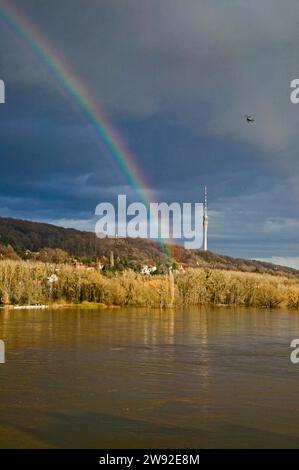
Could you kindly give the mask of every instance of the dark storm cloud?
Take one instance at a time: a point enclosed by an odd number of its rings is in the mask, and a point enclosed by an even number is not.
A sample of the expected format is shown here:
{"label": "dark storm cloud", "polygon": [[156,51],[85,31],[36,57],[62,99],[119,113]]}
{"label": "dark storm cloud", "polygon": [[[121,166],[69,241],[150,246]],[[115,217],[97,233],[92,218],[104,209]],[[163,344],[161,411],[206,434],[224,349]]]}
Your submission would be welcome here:
{"label": "dark storm cloud", "polygon": [[[65,58],[76,74],[87,84],[95,101],[101,104],[122,135],[149,183],[149,187],[160,200],[196,201],[200,199],[203,184],[209,184],[211,249],[237,255],[257,257],[296,256],[299,247],[297,234],[299,166],[297,161],[299,108],[289,103],[289,83],[299,75],[298,50],[299,40],[299,6],[297,1],[259,0],[208,0],[106,0],[96,1],[70,0],[45,2],[16,0],[11,2],[18,6],[43,33],[55,51]],[[70,104],[57,78],[0,19],[0,77],[6,80],[9,102],[0,108],[1,142],[0,206],[3,213],[59,221],[63,223],[87,227],[95,206],[102,198],[114,200],[117,192],[128,192],[127,181],[112,160],[108,150],[97,143],[97,139],[89,125]],[[256,123],[251,126],[244,123],[243,114],[255,113]]]}

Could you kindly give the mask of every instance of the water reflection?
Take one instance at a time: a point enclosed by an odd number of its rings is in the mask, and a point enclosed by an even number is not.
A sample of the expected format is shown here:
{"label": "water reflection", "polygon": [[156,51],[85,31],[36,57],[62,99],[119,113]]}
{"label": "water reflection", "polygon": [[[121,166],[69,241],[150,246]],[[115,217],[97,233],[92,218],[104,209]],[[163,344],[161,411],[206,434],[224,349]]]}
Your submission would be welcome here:
{"label": "water reflection", "polygon": [[0,447],[133,447],[140,446],[165,447],[299,446],[299,423],[297,399],[299,388],[298,378],[299,368],[289,363],[290,339],[299,336],[299,317],[298,313],[279,311],[272,312],[241,309],[189,309],[184,311],[133,309],[93,310],[67,308],[62,310],[34,311],[0,311],[0,338],[5,340],[7,364],[0,366]]}

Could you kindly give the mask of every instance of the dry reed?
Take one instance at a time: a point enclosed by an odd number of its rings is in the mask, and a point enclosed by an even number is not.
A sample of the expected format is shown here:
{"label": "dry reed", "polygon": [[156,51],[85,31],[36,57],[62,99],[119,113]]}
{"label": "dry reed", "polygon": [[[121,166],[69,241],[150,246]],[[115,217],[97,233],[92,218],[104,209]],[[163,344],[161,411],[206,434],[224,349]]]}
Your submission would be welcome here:
{"label": "dry reed", "polygon": [[166,275],[156,276],[146,276],[130,271],[108,276],[91,269],[76,269],[73,265],[61,264],[57,265],[38,262],[4,260],[0,262],[0,304],[5,305],[32,305],[56,303],[74,303],[91,302],[109,305],[128,305],[154,307],[163,307],[185,305],[214,304],[271,308],[283,305],[290,308],[299,309],[299,279],[265,274],[258,274],[206,269],[188,269],[185,273],[175,272],[174,277]]}

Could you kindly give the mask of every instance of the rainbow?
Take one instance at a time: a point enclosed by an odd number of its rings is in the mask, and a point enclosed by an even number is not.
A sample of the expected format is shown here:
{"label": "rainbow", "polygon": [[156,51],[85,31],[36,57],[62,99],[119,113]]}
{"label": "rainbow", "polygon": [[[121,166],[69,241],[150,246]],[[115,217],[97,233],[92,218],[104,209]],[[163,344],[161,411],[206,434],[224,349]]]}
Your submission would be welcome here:
{"label": "rainbow", "polygon": [[[114,160],[143,203],[148,207],[151,201],[147,183],[145,178],[141,172],[133,156],[124,143],[119,134],[108,119],[103,110],[92,96],[87,87],[75,74],[65,60],[58,55],[52,48],[48,41],[30,20],[10,1],[2,0],[0,7],[0,16],[6,23],[33,51],[48,67],[68,94],[72,102],[94,128],[101,147],[103,143],[108,149]],[[169,261],[171,258],[168,246],[163,240],[159,240],[163,251]]]}
{"label": "rainbow", "polygon": [[104,143],[107,148],[129,183],[131,184],[143,202],[148,205],[150,201],[150,197],[146,189],[148,185],[136,163],[133,156],[126,147],[119,134],[105,115],[103,110],[92,97],[89,91],[85,85],[75,74],[65,60],[58,56],[46,39],[36,27],[10,2],[9,4],[5,0],[1,2],[0,11],[0,16],[30,47],[44,62],[66,90],[72,101],[86,118],[92,125],[101,144]]}

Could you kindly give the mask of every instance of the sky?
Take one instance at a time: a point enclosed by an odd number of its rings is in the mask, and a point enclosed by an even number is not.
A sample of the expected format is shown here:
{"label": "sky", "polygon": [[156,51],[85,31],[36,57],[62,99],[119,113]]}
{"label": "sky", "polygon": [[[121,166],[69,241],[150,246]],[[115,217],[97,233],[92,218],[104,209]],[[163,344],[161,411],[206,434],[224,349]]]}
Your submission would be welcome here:
{"label": "sky", "polygon": [[[203,202],[203,186],[208,185],[209,201],[209,250],[238,257],[270,260],[299,268],[299,154],[299,106],[290,102],[290,82],[299,76],[299,4],[296,0],[179,0],[52,0],[48,3],[37,0],[0,0],[0,10],[5,3],[12,5],[40,31],[51,48],[85,85],[96,104],[101,106],[132,154],[147,183],[146,189],[156,201]],[[87,230],[94,230],[96,204],[106,201],[115,202],[116,194],[128,194],[130,200],[138,200],[138,196],[104,144],[100,144],[89,121],[82,116],[57,78],[48,66],[0,15],[0,77],[6,85],[6,103],[0,106],[0,215],[47,222]],[[249,125],[244,118],[244,114],[254,114],[255,122]]]}

